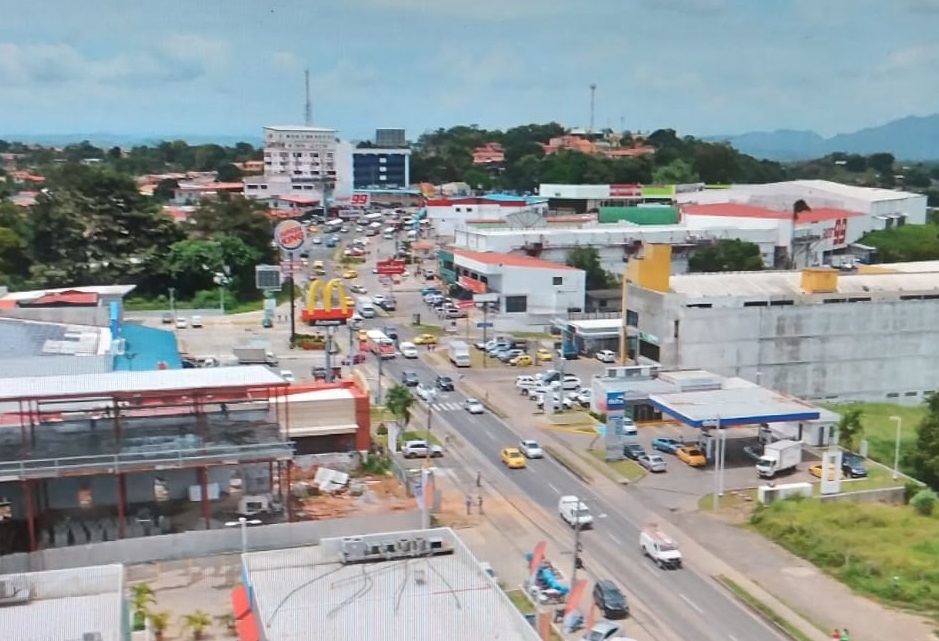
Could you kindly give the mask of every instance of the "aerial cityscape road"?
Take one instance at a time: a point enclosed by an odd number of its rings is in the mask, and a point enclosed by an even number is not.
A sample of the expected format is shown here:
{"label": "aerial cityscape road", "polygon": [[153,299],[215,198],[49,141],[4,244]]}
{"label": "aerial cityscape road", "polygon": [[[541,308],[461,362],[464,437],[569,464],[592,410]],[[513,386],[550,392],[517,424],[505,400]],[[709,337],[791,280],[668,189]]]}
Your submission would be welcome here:
{"label": "aerial cityscape road", "polygon": [[[655,519],[649,508],[624,490],[615,500],[600,496],[551,458],[530,462],[526,470],[510,470],[498,465],[493,468],[549,515],[556,515],[558,499],[564,495],[575,495],[584,500],[597,519],[596,530],[583,532],[584,555],[587,565],[594,564],[618,582],[684,638],[705,640],[738,641],[761,639],[782,639],[777,632],[745,610],[718,586],[690,566],[678,571],[661,571],[640,554],[638,542],[641,528]],[[434,402],[432,424],[443,422],[490,460],[498,461],[500,448],[516,445],[521,437],[509,425],[488,411],[482,415],[471,415],[459,406],[468,397],[460,391],[439,394]],[[451,372],[437,371],[421,360],[397,358],[383,363],[383,373],[391,379],[400,380],[402,371],[416,371],[424,383],[432,383],[437,375]],[[398,327],[401,336],[406,336],[404,327]]]}

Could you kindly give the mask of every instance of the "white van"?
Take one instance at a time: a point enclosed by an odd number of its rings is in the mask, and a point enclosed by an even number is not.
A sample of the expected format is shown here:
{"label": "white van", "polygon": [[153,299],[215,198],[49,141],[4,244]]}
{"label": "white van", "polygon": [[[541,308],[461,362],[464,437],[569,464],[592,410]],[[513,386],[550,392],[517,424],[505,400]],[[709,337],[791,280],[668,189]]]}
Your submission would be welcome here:
{"label": "white van", "polygon": [[393,227],[388,227],[383,230],[382,235],[382,239],[393,240],[395,235],[396,229]]}
{"label": "white van", "polygon": [[640,534],[640,544],[643,554],[651,559],[661,568],[680,568],[682,564],[682,555],[675,541],[654,527],[649,527],[642,530]]}
{"label": "white van", "polygon": [[365,297],[359,297],[356,302],[356,313],[365,319],[375,318],[376,312],[372,299]]}

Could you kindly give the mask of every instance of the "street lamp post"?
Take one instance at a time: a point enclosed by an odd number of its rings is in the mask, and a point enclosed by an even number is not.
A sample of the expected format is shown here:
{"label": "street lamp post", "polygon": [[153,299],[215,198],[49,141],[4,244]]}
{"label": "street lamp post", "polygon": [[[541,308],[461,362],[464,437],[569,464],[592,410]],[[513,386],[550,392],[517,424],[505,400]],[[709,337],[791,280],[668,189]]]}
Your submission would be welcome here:
{"label": "street lamp post", "polygon": [[219,303],[221,315],[225,315],[225,308],[224,299],[225,287],[230,283],[231,279],[229,275],[231,269],[227,266],[223,266],[223,270],[215,273],[212,281],[219,287],[220,298]]}
{"label": "street lamp post", "polygon": [[173,287],[168,288],[169,294],[170,311],[175,323],[176,318],[175,301],[175,288]]}
{"label": "street lamp post", "polygon": [[431,468],[431,443],[430,439],[431,435],[432,419],[432,405],[436,398],[436,389],[430,394],[428,395],[426,403],[427,403],[426,432],[427,447],[425,451],[425,457],[424,468]]}
{"label": "street lamp post", "polygon": [[382,383],[383,361],[382,355],[379,353],[375,353],[378,361],[378,375],[377,380],[375,402],[376,406],[380,406],[382,403]]}
{"label": "street lamp post", "polygon": [[250,520],[244,517],[240,517],[237,521],[226,522],[224,527],[240,527],[241,533],[241,542],[242,554],[247,553],[247,526],[261,525],[262,521],[255,519]]}
{"label": "street lamp post", "polygon": [[899,474],[900,448],[902,428],[902,417],[898,416],[891,416],[890,419],[896,423],[895,452],[893,470],[892,479],[897,481]]}

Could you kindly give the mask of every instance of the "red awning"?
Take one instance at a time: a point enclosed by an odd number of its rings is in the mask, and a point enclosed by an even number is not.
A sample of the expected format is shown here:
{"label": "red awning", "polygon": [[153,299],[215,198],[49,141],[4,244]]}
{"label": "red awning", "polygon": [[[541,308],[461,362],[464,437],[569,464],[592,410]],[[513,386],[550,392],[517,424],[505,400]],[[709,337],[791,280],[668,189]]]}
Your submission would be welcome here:
{"label": "red awning", "polygon": [[255,618],[253,614],[249,612],[245,617],[239,620],[236,625],[239,641],[259,641],[259,635]]}
{"label": "red awning", "polygon": [[233,614],[237,620],[241,620],[251,613],[250,602],[246,588],[240,585],[232,591],[231,596],[233,610]]}

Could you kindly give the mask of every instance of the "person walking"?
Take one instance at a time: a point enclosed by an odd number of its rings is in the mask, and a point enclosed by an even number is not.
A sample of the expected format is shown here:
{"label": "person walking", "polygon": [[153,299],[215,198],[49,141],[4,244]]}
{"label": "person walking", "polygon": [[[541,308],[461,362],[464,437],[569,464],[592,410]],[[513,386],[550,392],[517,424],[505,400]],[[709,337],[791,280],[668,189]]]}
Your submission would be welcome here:
{"label": "person walking", "polygon": [[468,516],[471,515],[472,505],[472,501],[471,497],[467,494],[465,501],[466,508],[466,512]]}
{"label": "person walking", "polygon": [[841,641],[842,639],[840,630],[836,628],[832,633],[831,636],[832,641]]}
{"label": "person walking", "polygon": [[478,512],[481,516],[482,515],[484,514],[483,507],[483,498],[481,494],[480,494],[477,499]]}
{"label": "person walking", "polygon": [[840,641],[850,641],[850,636],[849,632],[847,628],[844,628],[841,633]]}

